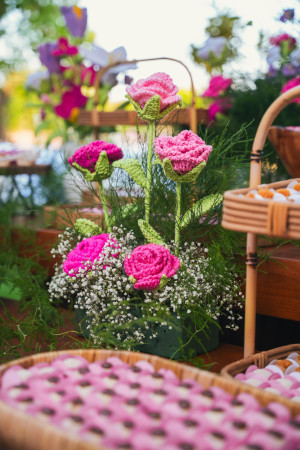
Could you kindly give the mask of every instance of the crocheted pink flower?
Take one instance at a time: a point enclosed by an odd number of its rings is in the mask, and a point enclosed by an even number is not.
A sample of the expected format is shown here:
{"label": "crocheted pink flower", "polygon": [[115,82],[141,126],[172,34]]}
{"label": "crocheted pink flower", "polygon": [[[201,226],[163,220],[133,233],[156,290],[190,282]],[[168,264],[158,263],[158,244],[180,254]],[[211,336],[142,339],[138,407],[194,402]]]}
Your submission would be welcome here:
{"label": "crocheted pink flower", "polygon": [[291,50],[295,47],[296,43],[296,39],[286,33],[280,35],[271,37],[270,38],[269,40],[270,44],[277,46],[280,46],[283,41],[288,41],[289,45],[289,50]]}
{"label": "crocheted pink flower", "polygon": [[85,146],[83,146],[76,150],[73,156],[68,159],[69,164],[73,165],[74,162],[83,168],[87,169],[94,174],[95,170],[95,166],[101,152],[104,151],[106,152],[110,164],[117,160],[121,159],[123,157],[123,153],[121,149],[112,143],[108,143],[104,141],[95,141]]}
{"label": "crocheted pink flower", "polygon": [[162,246],[157,244],[148,244],[135,248],[130,256],[125,258],[124,267],[127,275],[132,277],[135,281],[134,288],[137,289],[154,290],[159,286],[162,276],[164,275],[169,278],[174,275],[180,266],[180,260],[171,254],[169,250]]}
{"label": "crocheted pink flower", "polygon": [[[298,76],[288,81],[282,88],[281,92],[283,93],[295,87],[300,85],[300,76]],[[298,103],[300,102],[300,98],[297,98],[293,100],[294,103]]]}
{"label": "crocheted pink flower", "polygon": [[232,83],[232,79],[230,78],[225,78],[221,75],[217,76],[215,76],[211,78],[208,89],[202,94],[202,97],[217,97],[221,95]]}
{"label": "crocheted pink flower", "polygon": [[[76,247],[68,254],[67,258],[63,264],[63,269],[66,273],[72,277],[79,271],[79,267],[85,270],[90,268],[99,257],[104,254],[104,247],[107,242],[109,242],[108,246],[116,249],[116,253],[111,256],[118,257],[118,246],[117,242],[106,233],[87,238],[78,243]],[[103,268],[104,270],[106,266],[104,264]]]}
{"label": "crocheted pink flower", "polygon": [[172,137],[161,136],[155,139],[155,150],[159,157],[162,161],[166,158],[171,161],[174,171],[181,175],[188,173],[202,162],[207,161],[208,157],[212,150],[212,146],[208,145],[198,136],[190,130],[183,130],[178,136]]}
{"label": "crocheted pink flower", "polygon": [[161,99],[160,111],[162,111],[171,105],[181,101],[181,97],[177,95],[178,89],[174,84],[172,78],[167,74],[162,72],[158,72],[145,79],[138,80],[136,83],[132,84],[126,88],[126,91],[133,100],[143,109],[148,100],[155,95],[159,95]]}

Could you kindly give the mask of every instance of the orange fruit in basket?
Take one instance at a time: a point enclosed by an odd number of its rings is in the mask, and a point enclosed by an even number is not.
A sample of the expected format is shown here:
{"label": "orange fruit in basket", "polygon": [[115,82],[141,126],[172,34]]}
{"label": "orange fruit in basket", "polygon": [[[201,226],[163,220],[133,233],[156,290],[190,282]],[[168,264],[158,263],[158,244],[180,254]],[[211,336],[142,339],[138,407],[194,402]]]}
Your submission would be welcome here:
{"label": "orange fruit in basket", "polygon": [[281,194],[287,197],[290,196],[290,192],[289,190],[284,188],[279,188],[281,189],[277,189],[276,192]]}
{"label": "orange fruit in basket", "polygon": [[285,372],[287,368],[291,365],[293,364],[289,361],[285,359],[281,360],[280,360],[276,362],[276,365],[284,372]]}
{"label": "orange fruit in basket", "polygon": [[295,191],[300,191],[300,183],[298,183],[294,185],[293,189],[297,190]]}
{"label": "orange fruit in basket", "polygon": [[258,194],[265,198],[273,198],[274,194],[274,192],[273,192],[268,189],[262,189],[258,191]]}

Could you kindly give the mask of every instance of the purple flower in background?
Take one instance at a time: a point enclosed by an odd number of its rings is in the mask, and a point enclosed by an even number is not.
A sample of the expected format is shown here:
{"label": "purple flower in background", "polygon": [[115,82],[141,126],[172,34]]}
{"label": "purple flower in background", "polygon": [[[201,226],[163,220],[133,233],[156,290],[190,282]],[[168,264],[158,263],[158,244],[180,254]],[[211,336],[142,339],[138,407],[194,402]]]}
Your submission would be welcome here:
{"label": "purple flower in background", "polygon": [[84,107],[87,101],[87,97],[81,94],[81,90],[80,86],[74,85],[73,84],[72,88],[64,93],[61,99],[61,103],[55,107],[55,113],[65,119],[71,119],[75,117],[74,110],[78,111],[78,108]]}
{"label": "purple flower in background", "polygon": [[268,72],[265,74],[269,77],[275,77],[277,74],[277,70],[274,66],[270,65],[268,69]]}
{"label": "purple flower in background", "polygon": [[300,67],[300,48],[299,48],[290,53],[290,61],[292,65],[295,69],[299,69]]}
{"label": "purple flower in background", "polygon": [[47,43],[43,44],[38,47],[39,57],[42,64],[46,66],[50,74],[51,73],[59,73],[60,71],[60,66],[59,61],[56,57],[52,55],[52,52],[57,48],[57,44],[55,43]]}
{"label": "purple flower in background", "polygon": [[198,57],[204,60],[207,60],[210,56],[211,52],[215,57],[220,57],[225,48],[227,41],[226,37],[220,36],[218,37],[214,37],[208,38],[200,49],[198,49],[197,54]]}
{"label": "purple flower in background", "polygon": [[266,59],[268,63],[270,66],[274,66],[274,63],[279,63],[279,62],[281,58],[281,54],[280,47],[276,46],[274,46],[269,49]]}
{"label": "purple flower in background", "polygon": [[294,18],[294,9],[285,9],[287,10],[283,10],[283,13],[280,18],[280,21],[284,22],[284,23],[288,21],[292,21]]}
{"label": "purple flower in background", "polygon": [[55,47],[52,52],[52,55],[58,57],[67,55],[72,56],[78,53],[78,50],[76,46],[70,46],[67,38],[61,37],[58,41]]}
{"label": "purple flower in background", "polygon": [[[127,55],[126,51],[124,47],[119,47],[110,52],[108,52],[104,49],[93,44],[89,48],[85,46],[80,46],[80,52],[83,57],[94,65],[96,65],[100,67],[104,67],[111,64],[116,63],[120,61],[127,61]],[[117,74],[124,71],[131,69],[136,69],[136,64],[125,64],[110,68],[108,71],[110,73]]]}
{"label": "purple flower in background", "polygon": [[64,17],[67,27],[73,36],[82,38],[84,36],[87,24],[87,8],[80,8],[77,6],[70,7],[64,6],[60,9]]}
{"label": "purple flower in background", "polygon": [[292,64],[286,64],[282,67],[281,72],[282,74],[287,77],[296,75],[296,71]]}

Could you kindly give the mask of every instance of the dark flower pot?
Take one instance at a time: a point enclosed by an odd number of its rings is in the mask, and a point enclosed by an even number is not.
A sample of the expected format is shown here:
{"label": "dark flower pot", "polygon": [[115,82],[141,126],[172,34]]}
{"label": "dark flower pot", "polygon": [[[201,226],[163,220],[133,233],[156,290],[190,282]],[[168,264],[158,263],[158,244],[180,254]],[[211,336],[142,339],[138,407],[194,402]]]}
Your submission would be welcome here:
{"label": "dark flower pot", "polygon": [[[185,359],[194,357],[216,349],[219,344],[219,327],[214,323],[209,323],[205,331],[198,332],[195,338],[190,336],[197,330],[190,328],[188,320],[183,322],[173,316],[173,321],[176,325],[171,329],[167,326],[160,326],[156,325],[150,326],[149,330],[145,330],[146,340],[145,344],[138,345],[133,349],[141,352],[174,359]],[[87,328],[89,322],[84,309],[75,309],[75,320],[77,329],[80,330],[84,337],[88,338],[90,334]],[[150,339],[154,331],[158,335],[154,338]]]}

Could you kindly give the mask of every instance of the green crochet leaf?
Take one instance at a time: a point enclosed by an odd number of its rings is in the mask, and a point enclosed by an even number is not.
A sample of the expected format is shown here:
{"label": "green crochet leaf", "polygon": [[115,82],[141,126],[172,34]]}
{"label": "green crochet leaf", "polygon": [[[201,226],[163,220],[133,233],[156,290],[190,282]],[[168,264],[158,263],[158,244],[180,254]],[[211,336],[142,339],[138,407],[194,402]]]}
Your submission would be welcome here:
{"label": "green crochet leaf", "polygon": [[168,282],[169,278],[164,274],[163,274],[160,281],[159,286],[158,285],[157,289],[163,289],[166,285]]}
{"label": "green crochet leaf", "polygon": [[95,179],[96,174],[89,171],[88,169],[84,168],[83,168],[75,162],[73,162],[72,167],[73,167],[82,173],[82,174],[86,180],[91,182],[96,180]]}
{"label": "green crochet leaf", "polygon": [[160,235],[150,226],[152,225],[147,224],[144,220],[140,219],[138,222],[139,227],[144,236],[150,244],[151,243],[160,245],[164,245],[164,242]]}
{"label": "green crochet leaf", "polygon": [[75,228],[78,233],[85,237],[92,236],[94,236],[102,233],[103,232],[101,228],[98,225],[88,219],[80,218],[78,219],[77,219],[74,225]]}
{"label": "green crochet leaf", "polygon": [[100,154],[98,159],[96,163],[95,169],[96,179],[98,180],[102,180],[110,177],[113,171],[113,168],[108,159],[107,154],[104,150]]}
{"label": "green crochet leaf", "polygon": [[143,188],[147,188],[147,179],[144,172],[140,162],[136,159],[124,159],[116,161],[112,164],[114,166],[112,167],[120,168],[126,171],[136,184]]}
{"label": "green crochet leaf", "polygon": [[204,167],[205,167],[206,163],[205,161],[202,162],[189,172],[183,175],[181,175],[174,171],[173,166],[171,162],[168,158],[165,158],[162,164],[164,171],[165,174],[170,180],[178,182],[183,182],[187,183],[195,181]]}
{"label": "green crochet leaf", "polygon": [[199,218],[203,215],[207,213],[214,207],[215,207],[222,202],[223,198],[222,194],[212,194],[195,203],[184,215],[181,220],[180,224],[180,228],[183,229],[189,225],[193,219]]}
{"label": "green crochet leaf", "polygon": [[136,101],[132,99],[130,95],[127,94],[126,96],[130,102],[131,102],[140,118],[149,122],[152,121],[156,121],[161,119],[178,106],[182,106],[182,100],[179,101],[169,106],[160,112],[161,97],[159,95],[155,95],[148,100],[143,109],[140,106]]}

